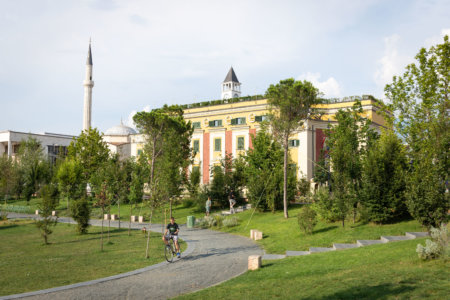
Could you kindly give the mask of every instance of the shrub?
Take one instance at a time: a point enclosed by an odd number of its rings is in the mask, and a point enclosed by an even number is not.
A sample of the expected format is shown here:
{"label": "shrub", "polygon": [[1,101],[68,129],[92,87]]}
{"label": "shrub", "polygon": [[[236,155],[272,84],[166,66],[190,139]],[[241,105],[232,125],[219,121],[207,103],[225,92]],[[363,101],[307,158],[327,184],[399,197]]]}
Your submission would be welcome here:
{"label": "shrub", "polygon": [[224,218],[223,216],[219,214],[215,214],[214,216],[213,214],[213,217],[215,221],[215,226],[219,227],[218,228],[222,227]]}
{"label": "shrub", "polygon": [[184,199],[182,203],[184,208],[189,208],[193,206],[194,204],[194,200],[190,198],[185,198],[187,199]]}
{"label": "shrub", "polygon": [[416,251],[419,257],[424,260],[435,259],[441,257],[448,257],[449,247],[448,243],[449,239],[448,228],[443,224],[442,224],[440,228],[436,228],[432,227],[430,231],[432,240],[427,239],[425,247],[420,244],[417,245]]}
{"label": "shrub", "polygon": [[298,223],[300,227],[300,229],[304,231],[307,234],[312,234],[313,230],[317,223],[317,213],[307,205],[302,207],[302,208],[298,214]]}
{"label": "shrub", "polygon": [[238,225],[239,223],[239,219],[237,217],[233,216],[227,218],[225,218],[222,223],[223,227],[233,227]]}
{"label": "shrub", "polygon": [[334,222],[340,220],[339,213],[335,206],[331,195],[328,190],[328,187],[320,187],[316,192],[313,197],[314,201],[313,208],[318,214],[320,218],[328,222]]}
{"label": "shrub", "polygon": [[0,221],[6,221],[7,219],[7,217],[8,213],[2,209],[0,209]]}
{"label": "shrub", "polygon": [[83,234],[87,233],[87,228],[89,227],[89,223],[91,210],[87,201],[85,198],[80,199],[76,201],[75,200],[71,207],[71,215],[73,219],[77,222],[77,231],[78,233]]}

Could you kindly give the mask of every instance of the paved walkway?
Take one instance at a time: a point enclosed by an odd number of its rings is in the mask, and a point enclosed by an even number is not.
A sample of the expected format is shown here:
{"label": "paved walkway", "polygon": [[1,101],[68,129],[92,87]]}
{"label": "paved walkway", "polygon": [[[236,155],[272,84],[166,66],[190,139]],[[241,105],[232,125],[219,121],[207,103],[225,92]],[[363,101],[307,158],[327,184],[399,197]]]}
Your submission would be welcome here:
{"label": "paved walkway", "polygon": [[[241,274],[247,270],[248,256],[255,254],[262,255],[262,250],[248,238],[209,230],[195,229],[189,229],[183,224],[180,229],[180,237],[187,242],[188,248],[182,255],[181,259],[170,264],[165,262],[143,269],[103,279],[29,293],[0,297],[0,299],[14,299],[18,298],[37,299],[165,299],[202,289],[219,283]],[[29,218],[33,215],[9,213],[8,218]],[[161,225],[153,225],[152,230],[161,233]],[[59,218],[60,222],[74,222],[69,218]],[[138,229],[146,225],[132,223],[132,227]],[[93,220],[92,225],[96,226],[100,224],[101,220]],[[111,221],[111,226],[118,227],[118,221]],[[121,227],[128,228],[128,222],[121,222]]]}

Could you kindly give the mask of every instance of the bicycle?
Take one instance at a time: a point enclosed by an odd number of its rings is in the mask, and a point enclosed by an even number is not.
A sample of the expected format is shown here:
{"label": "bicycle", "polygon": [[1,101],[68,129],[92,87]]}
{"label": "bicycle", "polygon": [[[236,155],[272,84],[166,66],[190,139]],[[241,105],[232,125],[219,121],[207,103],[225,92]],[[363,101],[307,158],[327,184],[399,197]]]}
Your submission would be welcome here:
{"label": "bicycle", "polygon": [[174,256],[176,256],[175,246],[174,243],[173,238],[169,235],[165,236],[165,237],[168,243],[165,246],[165,257],[167,261],[167,262],[171,263],[173,260]]}

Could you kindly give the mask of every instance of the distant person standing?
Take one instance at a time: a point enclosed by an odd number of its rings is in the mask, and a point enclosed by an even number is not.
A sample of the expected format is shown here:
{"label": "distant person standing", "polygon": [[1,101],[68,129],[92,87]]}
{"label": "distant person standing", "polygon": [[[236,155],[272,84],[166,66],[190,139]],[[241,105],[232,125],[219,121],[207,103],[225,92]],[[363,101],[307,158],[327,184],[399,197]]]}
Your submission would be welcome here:
{"label": "distant person standing", "polygon": [[209,216],[211,208],[211,198],[209,195],[205,205],[206,211],[206,216]]}
{"label": "distant person standing", "polygon": [[229,194],[230,213],[230,214],[234,214],[235,213],[234,206],[236,203],[235,197],[233,189],[232,188]]}

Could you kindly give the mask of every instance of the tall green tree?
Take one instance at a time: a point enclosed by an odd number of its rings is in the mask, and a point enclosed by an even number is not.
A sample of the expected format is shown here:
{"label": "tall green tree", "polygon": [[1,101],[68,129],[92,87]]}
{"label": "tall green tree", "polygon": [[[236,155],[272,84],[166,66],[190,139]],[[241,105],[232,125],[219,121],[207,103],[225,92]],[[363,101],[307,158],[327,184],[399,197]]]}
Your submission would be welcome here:
{"label": "tall green tree", "polygon": [[[148,184],[150,192],[150,197],[147,203],[151,211],[150,215],[153,216],[154,209],[163,204],[168,202],[174,196],[178,195],[183,181],[183,173],[188,165],[191,152],[190,145],[190,140],[193,130],[190,122],[185,121],[183,115],[183,110],[178,106],[169,106],[165,105],[163,108],[153,110],[150,112],[138,112],[133,118],[136,125],[139,130],[146,138],[146,142],[144,148],[144,153],[149,163],[150,163]],[[148,257],[148,249],[150,234],[148,234],[147,239],[146,257]]]}
{"label": "tall green tree", "polygon": [[26,140],[21,141],[18,155],[19,167],[21,172],[25,195],[27,202],[30,200],[32,195],[39,191],[41,185],[50,181],[51,174],[50,171],[50,165],[44,155],[43,149],[39,141],[31,137]]}
{"label": "tall green tree", "polygon": [[374,131],[370,128],[370,120],[366,119],[362,116],[363,110],[360,102],[356,101],[351,110],[339,110],[335,116],[338,125],[333,126],[326,131],[332,170],[331,176],[332,184],[332,198],[335,206],[339,214],[343,227],[345,224],[345,219],[352,210],[355,216],[361,185],[361,178],[362,160],[366,150],[371,144],[376,135]]}
{"label": "tall green tree", "polygon": [[49,185],[44,185],[41,190],[42,199],[38,207],[40,211],[40,218],[34,222],[44,239],[44,242],[47,246],[48,242],[48,237],[53,233],[52,227],[56,226],[57,222],[57,217],[52,217],[52,211],[56,209],[57,203],[57,193],[55,193],[56,187]]}
{"label": "tall green tree", "polygon": [[104,163],[108,160],[110,154],[106,142],[103,141],[102,134],[95,128],[90,128],[87,130],[83,131],[77,139],[72,141],[68,149],[68,158],[77,161],[82,166],[84,181],[88,183],[91,177],[97,170]]}
{"label": "tall green tree", "polygon": [[4,196],[5,205],[6,202],[14,192],[14,188],[18,180],[20,175],[18,171],[18,166],[16,162],[10,157],[6,155],[2,155],[0,158],[0,196]]}
{"label": "tall green tree", "polygon": [[[271,137],[267,132],[264,126],[252,139],[253,148],[249,149],[244,157],[245,163],[245,175],[249,201],[256,207],[261,210],[269,210],[275,213],[275,210],[283,208],[283,187],[284,181],[283,170],[279,167],[283,163],[284,155],[283,150],[280,144]],[[295,193],[296,181],[295,170],[291,169],[288,172],[288,198],[292,199]]]}
{"label": "tall green tree", "polygon": [[363,200],[363,204],[368,210],[369,220],[378,223],[383,223],[397,220],[402,217],[408,214],[405,201],[407,162],[405,148],[400,139],[390,130],[385,130],[380,137],[368,151],[362,163],[362,190],[361,195]]}
{"label": "tall green tree", "polygon": [[56,172],[56,180],[58,183],[58,187],[62,195],[66,198],[67,204],[67,209],[70,210],[70,199],[75,200],[82,197],[85,192],[86,183],[85,178],[83,175],[83,168],[80,162],[73,159],[67,158],[59,164],[58,168]]}
{"label": "tall green tree", "polygon": [[416,56],[416,62],[407,66],[402,76],[394,76],[393,82],[385,87],[386,95],[391,102],[389,107],[393,114],[390,119],[397,134],[401,136],[408,146],[407,154],[411,161],[411,170],[407,182],[407,205],[412,216],[428,227],[432,226],[437,227],[445,220],[450,204],[448,189],[449,172],[450,166],[449,162],[450,140],[450,121],[449,117],[450,105],[449,96],[450,86],[450,46],[449,37],[445,35],[443,43],[433,46],[428,49],[422,48]]}
{"label": "tall green tree", "polygon": [[283,173],[284,177],[283,188],[283,195],[284,217],[288,218],[287,202],[288,194],[288,162],[289,146],[288,141],[292,134],[302,129],[308,119],[314,117],[319,112],[313,107],[322,101],[318,98],[319,92],[309,81],[296,81],[292,78],[289,79],[282,80],[277,84],[273,84],[267,89],[266,94],[270,108],[269,118],[275,136],[283,147],[284,152]]}

